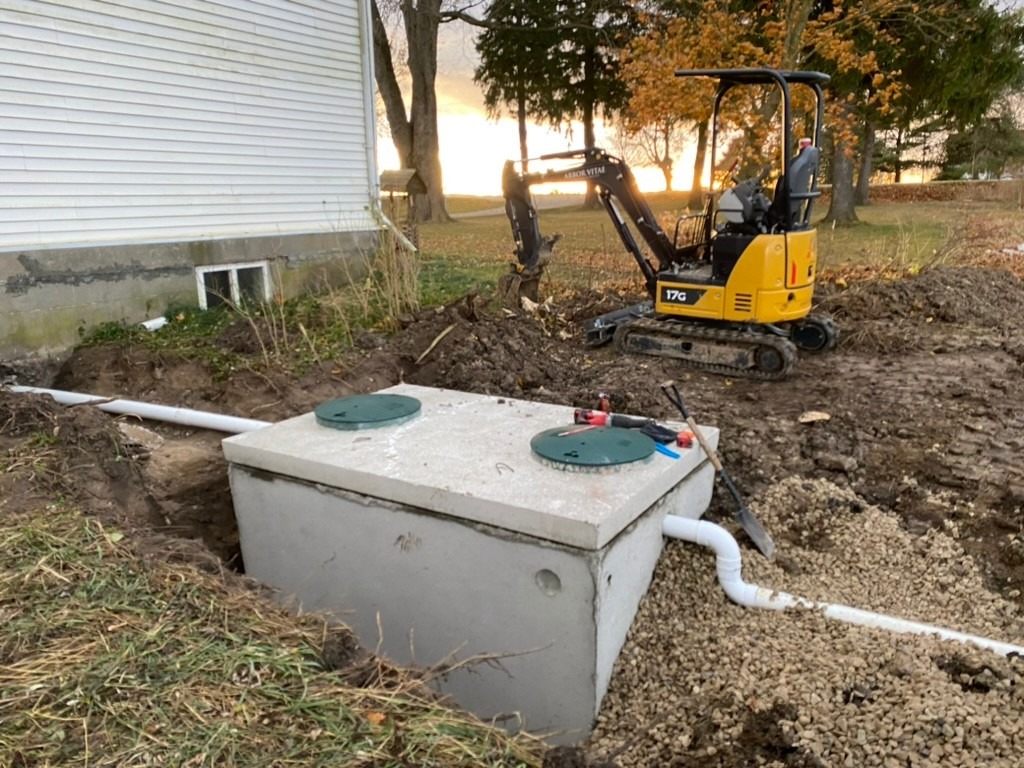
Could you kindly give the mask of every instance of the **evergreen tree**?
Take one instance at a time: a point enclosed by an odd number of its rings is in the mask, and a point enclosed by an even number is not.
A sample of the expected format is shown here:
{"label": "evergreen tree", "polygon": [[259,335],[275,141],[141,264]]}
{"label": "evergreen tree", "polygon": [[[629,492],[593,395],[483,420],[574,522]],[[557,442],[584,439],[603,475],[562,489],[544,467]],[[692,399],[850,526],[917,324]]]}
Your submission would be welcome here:
{"label": "evergreen tree", "polygon": [[930,135],[951,130],[959,131],[982,120],[995,101],[1010,88],[1018,87],[1024,77],[1024,17],[1019,13],[1003,12],[984,0],[948,0],[921,10],[923,15],[897,16],[884,22],[896,43],[879,52],[889,69],[900,72],[900,89],[891,102],[888,113],[877,118],[893,140],[885,151],[897,183],[901,180],[907,153],[929,142]]}
{"label": "evergreen tree", "polygon": [[527,117],[540,112],[539,96],[560,74],[556,69],[555,53],[561,41],[552,14],[554,7],[548,0],[497,0],[488,9],[485,19],[488,26],[477,39],[476,48],[481,60],[474,73],[474,82],[483,87],[485,106],[490,117],[498,117],[506,107],[517,119],[519,131],[520,157],[525,161],[528,156],[527,139]]}
{"label": "evergreen tree", "polygon": [[[504,106],[514,107],[520,123],[520,157],[526,157],[525,130],[527,116],[568,131],[574,121],[582,122],[584,148],[594,148],[596,143],[596,120],[599,115],[609,116],[622,109],[626,100],[626,87],[618,77],[619,52],[634,28],[635,18],[632,4],[626,0],[497,0],[481,25],[487,27],[477,43],[482,62],[476,72],[475,81],[484,87],[485,103],[493,115]],[[596,202],[592,187],[588,187],[587,206]]]}
{"label": "evergreen tree", "polygon": [[1017,125],[1010,114],[1005,112],[982,120],[969,130],[949,134],[945,144],[945,156],[940,178],[946,179],[973,178],[1000,178],[1008,166],[1015,165],[1024,159],[1024,131]]}
{"label": "evergreen tree", "polygon": [[567,29],[553,53],[553,65],[559,74],[538,97],[539,116],[556,126],[564,126],[575,119],[583,124],[585,148],[595,147],[595,119],[599,113],[614,113],[624,106],[627,96],[626,88],[618,76],[620,50],[633,32],[633,15],[629,3],[618,0],[557,0],[553,3],[555,16]]}

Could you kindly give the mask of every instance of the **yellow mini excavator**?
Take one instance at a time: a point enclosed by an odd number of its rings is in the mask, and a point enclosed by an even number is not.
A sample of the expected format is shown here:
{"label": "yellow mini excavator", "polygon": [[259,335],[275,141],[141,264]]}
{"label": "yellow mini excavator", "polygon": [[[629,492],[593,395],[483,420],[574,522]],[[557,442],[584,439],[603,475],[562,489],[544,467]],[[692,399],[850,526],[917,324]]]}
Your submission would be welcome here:
{"label": "yellow mini excavator", "polygon": [[[686,366],[724,375],[776,380],[788,375],[800,350],[819,353],[834,347],[838,333],[829,318],[811,312],[817,263],[816,232],[810,223],[813,200],[819,195],[817,179],[825,74],[767,69],[679,70],[677,76],[716,78],[718,85],[712,117],[711,158],[718,151],[721,104],[727,92],[738,86],[773,86],[779,88],[782,114],[781,172],[770,199],[761,188],[768,173],[739,182],[710,202],[705,213],[681,217],[670,240],[640,192],[631,171],[623,161],[597,148],[541,156],[538,161],[576,161],[568,167],[521,173],[515,160],[504,164],[503,192],[518,257],[509,276],[520,295],[532,294],[558,237],[542,237],[530,188],[537,184],[571,181],[592,181],[621,239],[641,270],[651,300],[595,318],[586,324],[587,339],[592,345],[613,341],[622,351],[672,357]],[[795,141],[790,89],[795,85],[808,88],[816,99],[811,137]],[[646,257],[627,221],[644,241],[655,262]]]}

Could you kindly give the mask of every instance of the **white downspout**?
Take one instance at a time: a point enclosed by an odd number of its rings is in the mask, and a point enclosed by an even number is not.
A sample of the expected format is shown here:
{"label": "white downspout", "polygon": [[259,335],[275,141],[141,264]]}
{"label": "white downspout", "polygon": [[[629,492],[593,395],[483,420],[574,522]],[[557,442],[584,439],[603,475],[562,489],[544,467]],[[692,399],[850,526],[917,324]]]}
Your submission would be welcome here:
{"label": "white downspout", "polygon": [[189,409],[122,399],[113,399],[58,390],[25,386],[10,386],[9,390],[16,393],[28,393],[48,395],[59,403],[66,405],[92,405],[104,411],[118,414],[133,415],[142,418],[173,423],[235,434],[259,429],[269,426],[273,423]]}
{"label": "white downspout", "polygon": [[853,624],[884,629],[892,632],[937,636],[941,639],[970,644],[993,651],[1003,656],[1014,654],[1024,655],[1024,647],[918,622],[838,604],[814,601],[744,582],[741,575],[742,562],[739,546],[734,538],[727,530],[710,522],[667,515],[663,524],[663,533],[669,537],[708,547],[715,551],[718,580],[728,597],[740,605],[775,610],[796,607],[819,610],[826,616]]}
{"label": "white downspout", "polygon": [[419,249],[410,241],[396,224],[390,220],[378,203],[374,208],[375,214],[379,216],[385,228],[389,230],[399,243],[408,251],[415,253]]}

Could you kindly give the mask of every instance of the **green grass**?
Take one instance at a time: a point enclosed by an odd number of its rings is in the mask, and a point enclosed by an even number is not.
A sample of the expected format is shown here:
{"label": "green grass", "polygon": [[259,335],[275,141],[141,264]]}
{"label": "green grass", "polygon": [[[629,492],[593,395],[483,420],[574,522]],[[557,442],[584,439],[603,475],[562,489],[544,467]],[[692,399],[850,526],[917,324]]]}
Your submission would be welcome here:
{"label": "green grass", "polygon": [[852,266],[866,266],[877,269],[896,269],[901,271],[918,269],[937,258],[955,232],[957,225],[964,223],[964,204],[949,202],[923,202],[919,203],[883,203],[857,208],[857,214],[862,223],[848,227],[834,227],[820,223],[824,211],[818,217],[819,270],[839,270]]}
{"label": "green grass", "polygon": [[505,270],[491,262],[480,262],[469,258],[452,257],[426,259],[421,263],[420,278],[420,298],[423,306],[439,306],[444,305],[474,291],[486,294],[494,290],[497,280]]}
{"label": "green grass", "polygon": [[440,706],[415,678],[370,657],[351,668],[333,671],[323,662],[325,639],[340,631],[314,615],[296,618],[244,585],[224,581],[208,563],[204,569],[151,547],[144,559],[121,534],[77,515],[49,510],[33,516],[0,521],[0,609],[5,627],[0,650],[0,766],[110,766],[147,765],[242,768],[318,766],[400,768],[414,764],[474,768],[538,767],[542,745],[527,738],[513,739],[469,715]]}

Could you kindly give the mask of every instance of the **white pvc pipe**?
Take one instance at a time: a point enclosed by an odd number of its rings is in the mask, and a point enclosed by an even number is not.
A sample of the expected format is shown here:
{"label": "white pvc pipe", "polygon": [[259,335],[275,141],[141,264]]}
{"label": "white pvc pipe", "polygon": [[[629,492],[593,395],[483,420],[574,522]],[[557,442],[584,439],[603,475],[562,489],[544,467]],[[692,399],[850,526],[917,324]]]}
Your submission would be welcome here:
{"label": "white pvc pipe", "polygon": [[160,329],[167,325],[168,321],[165,315],[141,322],[140,325],[152,332]]}
{"label": "white pvc pipe", "polygon": [[59,403],[66,405],[89,404],[107,412],[137,416],[141,418],[167,422],[235,434],[263,428],[271,425],[271,422],[236,417],[189,409],[122,399],[112,399],[96,396],[51,389],[23,386],[10,386],[10,391],[18,393],[29,393],[49,395]]}
{"label": "white pvc pipe", "polygon": [[838,604],[814,601],[744,582],[741,575],[741,557],[739,547],[734,537],[722,527],[709,522],[668,515],[663,522],[663,531],[666,536],[708,547],[715,551],[718,580],[729,598],[740,605],[775,610],[797,607],[819,610],[826,616],[853,624],[884,629],[892,632],[936,636],[940,639],[975,645],[1005,656],[1012,653],[1024,655],[1024,647],[918,622]]}

